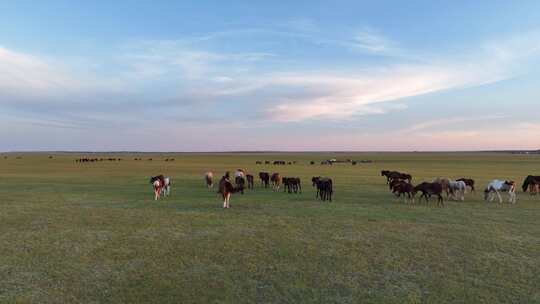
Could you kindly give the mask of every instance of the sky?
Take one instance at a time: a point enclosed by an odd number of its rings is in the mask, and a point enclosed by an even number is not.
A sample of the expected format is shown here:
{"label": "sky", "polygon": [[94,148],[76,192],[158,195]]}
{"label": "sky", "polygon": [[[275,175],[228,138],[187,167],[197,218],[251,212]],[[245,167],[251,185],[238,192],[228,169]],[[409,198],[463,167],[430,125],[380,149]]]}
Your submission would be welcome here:
{"label": "sky", "polygon": [[0,1],[0,151],[72,150],[77,151],[309,151],[442,151],[520,149],[540,149],[540,1],[96,1]]}

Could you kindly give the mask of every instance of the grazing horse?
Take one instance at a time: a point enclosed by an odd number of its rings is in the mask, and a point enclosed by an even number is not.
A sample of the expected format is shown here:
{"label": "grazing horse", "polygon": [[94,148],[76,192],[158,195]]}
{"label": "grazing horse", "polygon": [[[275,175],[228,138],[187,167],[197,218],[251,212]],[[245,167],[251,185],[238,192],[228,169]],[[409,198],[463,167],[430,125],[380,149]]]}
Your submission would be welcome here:
{"label": "grazing horse", "polygon": [[214,176],[213,172],[209,171],[205,173],[205,178],[204,176],[205,182],[206,184],[208,189],[212,189],[214,185],[213,180]]}
{"label": "grazing horse", "polygon": [[280,187],[281,183],[281,177],[279,173],[273,173],[271,176],[270,180],[272,185],[272,189],[275,191],[278,191]]}
{"label": "grazing horse", "polygon": [[165,178],[163,175],[159,175],[150,178],[150,184],[152,184],[154,191],[154,199],[156,200],[160,199],[162,190],[165,185]]}
{"label": "grazing horse", "polygon": [[250,174],[247,174],[246,177],[247,183],[248,185],[248,189],[253,189],[254,187],[254,176]]}
{"label": "grazing horse", "polygon": [[265,186],[263,187],[268,188],[270,179],[270,176],[268,172],[259,172],[259,177],[261,181],[261,186]]}
{"label": "grazing horse", "polygon": [[474,179],[464,178],[460,178],[455,181],[463,181],[466,185],[468,187],[471,189],[471,192],[475,192],[475,183]]}
{"label": "grazing horse", "polygon": [[466,183],[463,181],[450,181],[448,185],[448,189],[452,199],[457,200],[458,198],[457,196],[459,195],[459,200],[464,201],[464,198],[467,187]]}
{"label": "grazing horse", "polygon": [[531,194],[532,195],[537,193],[538,192],[538,188],[540,185],[540,176],[536,176],[528,175],[525,179],[522,186],[523,192],[527,192],[527,189],[529,189]]}
{"label": "grazing horse", "polygon": [[413,191],[413,195],[414,197],[418,191],[422,192],[422,194],[419,199],[420,202],[423,196],[426,200],[426,204],[429,204],[429,198],[433,195],[437,195],[438,199],[438,206],[440,205],[444,208],[444,204],[442,194],[443,189],[441,184],[436,182],[432,183],[426,182],[424,182],[414,187]]}
{"label": "grazing horse", "polygon": [[223,204],[223,208],[226,209],[230,208],[230,197],[232,193],[235,193],[243,191],[243,186],[237,187],[236,187],[231,183],[229,179],[230,175],[228,171],[221,179],[219,183],[219,187],[218,194],[219,192],[222,196],[224,200]]}
{"label": "grazing horse", "polygon": [[301,182],[300,178],[296,177],[288,178],[290,177],[283,177],[284,192],[286,191],[289,193],[301,193]]}
{"label": "grazing horse", "polygon": [[489,198],[490,203],[494,199],[493,192],[498,196],[499,203],[502,203],[502,198],[499,192],[507,192],[509,197],[509,203],[515,204],[516,200],[516,195],[515,191],[516,185],[514,181],[506,181],[508,180],[502,181],[497,179],[490,182],[486,187],[484,191],[484,200],[487,202]]}
{"label": "grazing horse", "polygon": [[320,177],[313,177],[312,180],[313,185],[317,188],[316,198],[320,198],[322,201],[326,201],[327,199],[331,202],[332,201],[333,187],[333,182],[331,178],[325,178],[318,176]]}

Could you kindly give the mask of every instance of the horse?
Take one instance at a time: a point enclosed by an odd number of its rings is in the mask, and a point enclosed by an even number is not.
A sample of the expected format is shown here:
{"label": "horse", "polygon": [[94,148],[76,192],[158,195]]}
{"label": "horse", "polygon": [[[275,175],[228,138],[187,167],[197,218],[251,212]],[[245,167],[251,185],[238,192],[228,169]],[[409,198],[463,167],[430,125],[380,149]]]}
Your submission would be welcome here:
{"label": "horse", "polygon": [[161,193],[159,194],[166,196],[170,196],[171,180],[169,177],[165,177],[164,180],[164,184],[162,188],[161,189]]}
{"label": "horse", "polygon": [[426,200],[426,204],[429,204],[429,198],[433,195],[437,195],[438,199],[438,201],[437,206],[442,205],[440,206],[444,207],[444,204],[442,194],[443,188],[441,184],[436,182],[431,183],[427,182],[424,182],[414,187],[413,192],[413,197],[415,196],[418,191],[422,192],[422,194],[419,199],[420,202],[423,196]]}
{"label": "horse", "polygon": [[221,179],[219,183],[219,187],[218,194],[219,192],[224,200],[223,204],[223,208],[226,209],[230,208],[230,197],[232,193],[235,193],[243,191],[243,186],[237,187],[236,187],[230,182],[229,177],[229,172],[226,172],[226,173]]}
{"label": "horse", "polygon": [[493,194],[494,192],[496,194],[500,203],[502,203],[502,198],[499,192],[507,192],[509,197],[509,203],[516,204],[516,195],[515,191],[516,185],[514,181],[506,181],[508,180],[503,181],[495,179],[489,183],[486,187],[484,191],[484,200],[487,202],[489,198],[490,203],[494,199]]}
{"label": "horse", "polygon": [[450,193],[449,191],[449,187],[450,179],[445,177],[438,177],[433,180],[433,183],[437,183],[441,184],[442,188],[442,191],[446,193],[447,198],[448,197]]}
{"label": "horse", "polygon": [[405,194],[406,195],[407,195],[408,200],[414,203],[414,186],[411,184],[407,182],[403,181],[399,181],[399,182],[394,184],[392,188],[392,193],[397,196],[395,197],[402,198],[400,197],[406,198]]}
{"label": "horse", "polygon": [[528,175],[525,179],[522,186],[523,192],[527,192],[527,189],[529,189],[531,194],[532,195],[537,193],[538,191],[538,186],[540,186],[540,176],[536,176]]}
{"label": "horse", "polygon": [[247,174],[246,177],[247,183],[248,185],[248,189],[253,189],[254,185],[254,176],[250,174]]}
{"label": "horse", "polygon": [[296,177],[289,178],[287,177],[283,177],[282,181],[283,181],[284,188],[284,192],[286,191],[289,193],[296,193],[300,192],[301,194],[301,183],[300,178]]}
{"label": "horse", "polygon": [[389,190],[392,191],[395,186],[401,183],[406,182],[406,181],[399,178],[397,178],[390,180],[390,181],[388,185],[389,186]]}
{"label": "horse", "polygon": [[474,188],[475,183],[474,179],[464,178],[460,178],[455,181],[463,181],[466,185],[468,187],[471,189],[471,192],[475,192],[475,186]]}
{"label": "horse", "polygon": [[278,191],[280,187],[281,181],[281,177],[279,173],[273,173],[271,176],[270,180],[272,185],[272,189],[275,191]]}
{"label": "horse", "polygon": [[326,201],[327,199],[331,202],[332,201],[333,187],[333,182],[331,178],[313,177],[312,180],[313,184],[317,189],[316,198],[320,198],[322,201]]}
{"label": "horse", "polygon": [[259,177],[261,181],[261,186],[265,186],[263,187],[268,188],[269,184],[270,176],[268,172],[259,172]]}
{"label": "horse", "polygon": [[245,178],[246,174],[246,171],[242,169],[237,169],[235,172],[235,178],[240,177]]}
{"label": "horse", "polygon": [[214,185],[213,180],[214,176],[213,172],[209,171],[207,172],[206,172],[204,177],[206,185],[208,189],[212,189]]}
{"label": "horse", "polygon": [[160,199],[163,187],[165,187],[165,178],[163,175],[159,175],[150,178],[150,184],[154,185],[153,186],[154,192],[154,200],[156,200]]}
{"label": "horse", "polygon": [[246,181],[245,178],[241,177],[242,176],[238,176],[236,177],[235,178],[235,184],[240,190],[241,188],[240,193],[243,194],[244,194],[244,189]]}
{"label": "horse", "polygon": [[389,184],[391,180],[396,179],[408,180],[409,183],[413,182],[412,181],[412,175],[411,175],[407,173],[401,173],[397,171],[382,170],[381,172],[381,176],[385,176],[387,179],[387,184]]}
{"label": "horse", "polygon": [[464,197],[467,186],[465,182],[463,181],[449,181],[448,188],[449,191],[452,197],[452,199],[457,200],[457,195],[459,195],[459,199],[464,202]]}

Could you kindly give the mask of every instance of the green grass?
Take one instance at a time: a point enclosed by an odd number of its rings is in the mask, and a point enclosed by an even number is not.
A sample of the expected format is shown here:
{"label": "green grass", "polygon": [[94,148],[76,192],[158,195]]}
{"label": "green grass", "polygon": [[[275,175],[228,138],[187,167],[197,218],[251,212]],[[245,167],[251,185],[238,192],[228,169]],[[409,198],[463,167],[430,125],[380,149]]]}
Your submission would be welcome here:
{"label": "green grass", "polygon": [[[540,303],[540,198],[519,192],[517,205],[486,204],[481,198],[483,185],[493,178],[512,178],[520,183],[527,174],[540,174],[540,157],[490,153],[431,153],[305,154],[188,154],[119,155],[124,161],[80,164],[73,162],[79,154],[56,154],[52,160],[45,154],[8,154],[8,158],[0,157],[0,302],[93,303],[393,303]],[[479,191],[474,195],[468,194],[465,202],[448,202],[445,209],[423,205],[407,206],[392,198],[379,172],[382,168],[412,172],[416,182],[442,176],[453,178],[468,176],[477,180]],[[261,170],[302,177],[304,190],[299,196],[259,188],[231,198],[231,209],[223,211],[221,199],[203,185],[203,173],[211,168],[218,175],[236,168],[246,168],[255,175]],[[335,194],[332,204],[316,201],[309,180],[315,174],[334,178]],[[160,173],[173,177],[172,197],[154,203],[148,176]],[[373,164],[322,166],[309,164],[310,160],[319,161],[329,157],[375,160]],[[255,165],[255,160],[298,160],[298,165],[284,166]],[[139,156],[155,161],[132,161]],[[174,156],[175,162],[162,161]]]}

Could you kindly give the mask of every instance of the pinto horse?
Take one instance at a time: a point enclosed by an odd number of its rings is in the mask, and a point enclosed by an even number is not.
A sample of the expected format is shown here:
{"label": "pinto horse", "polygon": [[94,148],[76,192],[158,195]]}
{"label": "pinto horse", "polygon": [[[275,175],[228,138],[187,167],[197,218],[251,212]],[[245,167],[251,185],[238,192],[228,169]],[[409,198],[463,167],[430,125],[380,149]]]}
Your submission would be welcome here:
{"label": "pinto horse", "polygon": [[471,192],[475,192],[475,183],[474,179],[464,178],[460,178],[455,181],[463,181],[466,185],[468,187],[471,189]]}
{"label": "pinto horse", "polygon": [[223,208],[226,209],[230,208],[230,197],[232,193],[236,193],[242,191],[243,191],[243,185],[242,185],[235,187],[229,180],[229,173],[227,172],[221,179],[219,183],[219,188],[218,193],[220,193],[221,194],[224,201],[223,204]]}
{"label": "pinto horse", "polygon": [[448,189],[452,199],[457,200],[459,195],[459,200],[464,201],[465,197],[465,194],[467,187],[466,183],[463,181],[450,181],[448,185]]}
{"label": "pinto horse", "polygon": [[493,194],[494,192],[498,198],[499,203],[502,203],[502,199],[500,193],[501,192],[507,192],[509,197],[509,203],[515,204],[516,200],[516,195],[515,191],[516,185],[514,181],[510,181],[492,180],[486,187],[484,191],[484,200],[487,202],[489,198],[490,203],[494,199]]}
{"label": "pinto horse", "polygon": [[165,178],[163,175],[159,175],[150,178],[150,184],[154,185],[153,186],[154,192],[154,199],[156,200],[160,199],[162,191],[165,186]]}

